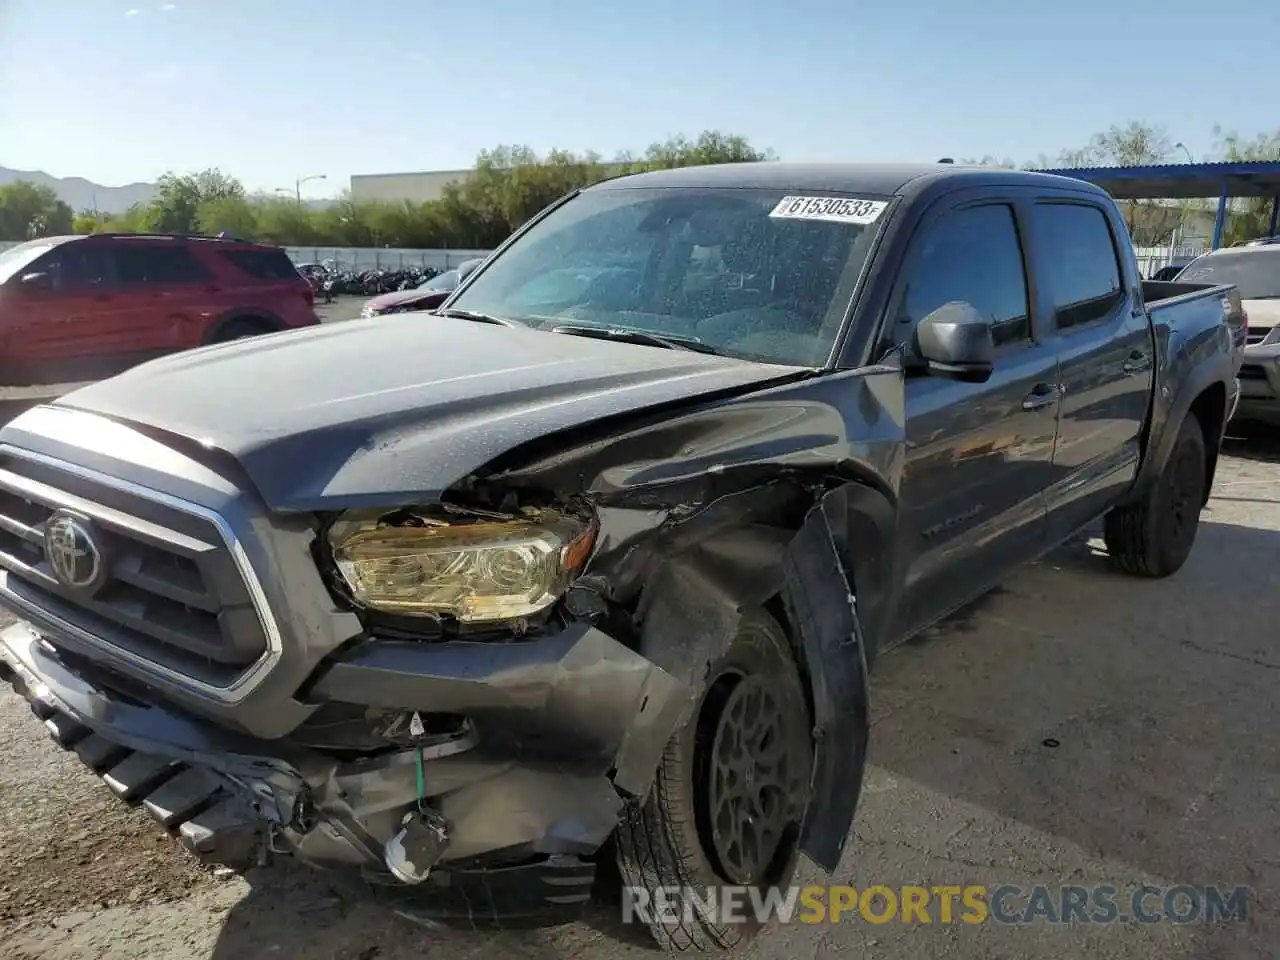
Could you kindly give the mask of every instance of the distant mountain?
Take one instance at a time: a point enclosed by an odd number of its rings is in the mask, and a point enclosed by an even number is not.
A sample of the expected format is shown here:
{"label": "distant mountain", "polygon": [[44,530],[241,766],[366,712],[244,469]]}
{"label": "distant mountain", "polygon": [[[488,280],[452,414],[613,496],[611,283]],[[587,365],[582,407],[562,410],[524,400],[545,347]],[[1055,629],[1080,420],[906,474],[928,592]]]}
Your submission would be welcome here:
{"label": "distant mountain", "polygon": [[122,213],[135,203],[147,203],[153,198],[156,188],[152,183],[134,183],[118,187],[103,186],[78,177],[58,178],[41,171],[21,171],[0,166],[0,187],[20,180],[52,188],[60,198],[76,211],[95,209],[101,212],[115,214]]}
{"label": "distant mountain", "polygon": [[[123,213],[136,203],[148,203],[154,198],[157,188],[155,184],[139,182],[117,187],[103,186],[78,177],[58,178],[41,171],[22,171],[0,166],[0,187],[20,180],[49,187],[76,212],[95,209],[102,213],[113,214]],[[304,205],[315,210],[325,209],[337,201],[331,198],[304,200]]]}

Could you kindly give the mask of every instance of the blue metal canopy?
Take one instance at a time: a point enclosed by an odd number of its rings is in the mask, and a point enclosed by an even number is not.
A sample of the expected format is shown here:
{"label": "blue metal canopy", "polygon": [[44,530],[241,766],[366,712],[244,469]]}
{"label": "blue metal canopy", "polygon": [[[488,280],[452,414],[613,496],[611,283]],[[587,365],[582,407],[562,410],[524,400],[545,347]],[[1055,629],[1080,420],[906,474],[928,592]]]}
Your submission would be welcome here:
{"label": "blue metal canopy", "polygon": [[1280,213],[1280,161],[1227,161],[1210,163],[1052,169],[1039,171],[1084,180],[1102,187],[1118,200],[1219,198],[1212,245],[1215,249],[1220,246],[1226,217],[1227,201],[1230,197],[1273,197],[1270,234],[1275,234]]}

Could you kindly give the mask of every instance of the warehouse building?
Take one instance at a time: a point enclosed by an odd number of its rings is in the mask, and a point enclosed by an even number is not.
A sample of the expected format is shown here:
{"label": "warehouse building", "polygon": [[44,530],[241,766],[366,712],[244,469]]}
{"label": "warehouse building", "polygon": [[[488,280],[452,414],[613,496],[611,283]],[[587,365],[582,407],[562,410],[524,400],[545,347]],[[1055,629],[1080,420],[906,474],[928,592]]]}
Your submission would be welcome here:
{"label": "warehouse building", "polygon": [[441,199],[444,187],[448,184],[465,180],[473,171],[469,169],[459,170],[380,174],[352,175],[350,179],[350,195],[354,201],[410,201],[419,203]]}

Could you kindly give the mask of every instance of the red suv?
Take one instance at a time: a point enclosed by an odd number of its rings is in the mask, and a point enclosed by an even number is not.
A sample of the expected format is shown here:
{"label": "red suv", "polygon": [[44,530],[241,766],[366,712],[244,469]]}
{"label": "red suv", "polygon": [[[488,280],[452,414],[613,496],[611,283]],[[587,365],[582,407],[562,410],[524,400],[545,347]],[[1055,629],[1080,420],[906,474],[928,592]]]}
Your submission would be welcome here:
{"label": "red suv", "polygon": [[102,379],[153,357],[202,345],[320,323],[314,309],[314,291],[282,249],[240,241],[196,236],[110,234],[48,238],[28,242],[0,252],[0,387],[40,387],[36,392],[56,395],[79,383]]}

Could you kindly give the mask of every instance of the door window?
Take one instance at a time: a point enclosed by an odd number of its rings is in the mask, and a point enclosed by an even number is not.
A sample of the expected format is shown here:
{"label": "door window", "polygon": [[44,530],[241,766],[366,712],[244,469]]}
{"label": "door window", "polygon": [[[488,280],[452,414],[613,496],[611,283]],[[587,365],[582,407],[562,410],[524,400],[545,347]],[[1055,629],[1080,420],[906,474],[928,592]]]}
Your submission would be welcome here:
{"label": "door window", "polygon": [[910,260],[897,314],[895,340],[909,343],[919,321],[947,303],[964,302],[990,321],[996,347],[1031,342],[1026,274],[1017,224],[1012,207],[1006,204],[991,204],[952,211],[932,226]]}
{"label": "door window", "polygon": [[118,277],[121,285],[163,285],[167,286],[208,282],[212,278],[202,263],[189,251],[182,246],[153,244],[150,240],[132,243],[123,243],[116,247],[114,252]]}
{"label": "door window", "polygon": [[1043,252],[1044,278],[1053,300],[1057,328],[1067,329],[1102,319],[1110,315],[1123,299],[1122,277],[1112,231],[1103,212],[1095,206],[1077,203],[1038,203],[1032,209],[1032,227],[1038,248]]}
{"label": "door window", "polygon": [[56,290],[78,290],[99,291],[104,290],[110,285],[110,262],[105,248],[99,245],[84,243],[68,243],[58,252],[55,269],[51,270]]}

